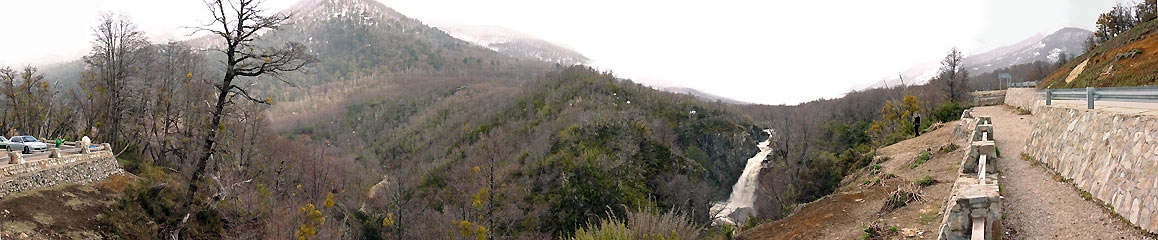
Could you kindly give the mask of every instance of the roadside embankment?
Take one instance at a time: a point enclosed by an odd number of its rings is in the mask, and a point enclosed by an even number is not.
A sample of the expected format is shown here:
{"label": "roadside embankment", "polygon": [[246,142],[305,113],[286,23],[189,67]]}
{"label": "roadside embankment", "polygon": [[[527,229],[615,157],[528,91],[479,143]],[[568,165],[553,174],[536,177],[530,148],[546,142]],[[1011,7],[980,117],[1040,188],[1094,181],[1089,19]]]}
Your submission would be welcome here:
{"label": "roadside embankment", "polygon": [[1158,116],[1116,111],[1094,110],[1056,106],[1038,106],[1034,111],[1034,125],[1026,141],[1025,152],[1083,191],[1088,192],[1087,198],[1096,198],[1116,213],[1134,225],[1153,233],[1158,232]]}
{"label": "roadside embankment", "polygon": [[58,158],[50,158],[16,164],[7,164],[0,168],[0,197],[13,193],[39,188],[50,187],[62,183],[79,183],[86,184],[102,180],[110,175],[123,171],[110,151],[95,151],[88,154],[79,154],[65,155]]}

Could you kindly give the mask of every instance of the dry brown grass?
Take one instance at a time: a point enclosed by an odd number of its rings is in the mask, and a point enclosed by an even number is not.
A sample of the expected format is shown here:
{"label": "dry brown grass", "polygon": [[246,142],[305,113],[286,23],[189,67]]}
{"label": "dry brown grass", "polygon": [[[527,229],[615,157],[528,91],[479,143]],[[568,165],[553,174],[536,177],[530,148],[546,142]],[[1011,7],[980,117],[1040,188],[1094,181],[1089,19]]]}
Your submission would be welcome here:
{"label": "dry brown grass", "polygon": [[872,240],[881,239],[891,239],[893,237],[898,235],[898,227],[894,226],[890,226],[887,222],[885,222],[878,220],[868,223],[864,228],[862,236],[862,239]]}
{"label": "dry brown grass", "polygon": [[[109,176],[103,181],[97,182],[92,185],[99,188],[111,190],[119,192],[122,191],[131,184],[135,180],[135,176],[120,174],[114,174]],[[87,192],[96,192],[91,189],[81,188]]]}
{"label": "dry brown grass", "polygon": [[879,213],[883,214],[892,212],[905,206],[914,201],[923,201],[923,198],[920,193],[920,189],[914,185],[900,187],[896,190],[889,194],[884,205],[880,209]]}
{"label": "dry brown grass", "polygon": [[[1140,25],[1106,42],[1092,50],[1074,59],[1051,74],[1039,85],[1046,88],[1112,87],[1117,86],[1133,86],[1152,85],[1158,82],[1158,36],[1158,32],[1151,30],[1158,29],[1158,22],[1148,22]],[[1089,58],[1087,65],[1079,75],[1071,82],[1064,81],[1070,72],[1080,63]]]}

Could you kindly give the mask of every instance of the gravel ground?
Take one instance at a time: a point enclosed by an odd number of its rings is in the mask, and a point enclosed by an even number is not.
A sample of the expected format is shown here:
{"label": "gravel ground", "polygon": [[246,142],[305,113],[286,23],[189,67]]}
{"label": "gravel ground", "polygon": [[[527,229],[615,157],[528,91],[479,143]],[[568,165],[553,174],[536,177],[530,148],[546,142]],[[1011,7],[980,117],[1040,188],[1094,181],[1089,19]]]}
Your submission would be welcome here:
{"label": "gravel ground", "polygon": [[1021,159],[1021,154],[1025,146],[1025,141],[1032,126],[1032,115],[1019,115],[1005,105],[974,108],[974,116],[991,116],[995,126],[994,135],[1002,155],[995,164],[1002,173],[1001,183],[1004,193],[1003,209],[1006,216],[1004,227],[1007,239],[1153,239],[1143,235],[1126,222],[1095,202],[1083,199],[1078,190],[1068,183],[1056,181],[1053,173],[1042,165],[1037,165]]}

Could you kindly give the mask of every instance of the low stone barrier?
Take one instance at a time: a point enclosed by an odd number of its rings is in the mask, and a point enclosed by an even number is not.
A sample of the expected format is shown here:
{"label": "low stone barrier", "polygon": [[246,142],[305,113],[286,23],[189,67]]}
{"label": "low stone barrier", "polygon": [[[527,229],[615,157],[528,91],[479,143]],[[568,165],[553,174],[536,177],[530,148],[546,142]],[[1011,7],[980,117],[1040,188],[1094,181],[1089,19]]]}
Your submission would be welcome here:
{"label": "low stone barrier", "polygon": [[995,142],[993,138],[994,129],[990,118],[986,116],[980,116],[970,121],[964,118],[962,122],[973,122],[973,131],[968,153],[963,156],[958,177],[955,181],[946,205],[947,209],[942,222],[941,231],[937,238],[954,240],[967,239],[1000,239],[1002,235],[1002,211],[997,172],[991,163],[997,159]]}
{"label": "low stone barrier", "polygon": [[1031,110],[1037,106],[1043,105],[1038,101],[1043,101],[1045,97],[1037,95],[1035,88],[1011,88],[1006,90],[1004,102],[1007,105],[1022,108],[1020,109]]}
{"label": "low stone barrier", "polygon": [[985,106],[998,105],[1004,103],[1007,95],[1005,90],[995,90],[991,91],[979,91],[971,92],[971,94],[974,98],[973,104],[976,106]]}
{"label": "low stone barrier", "polygon": [[1100,110],[1079,109],[1060,106],[1040,106],[1034,109],[1034,123],[1026,142],[1025,152],[1074,185],[1099,200],[1114,212],[1131,223],[1151,233],[1158,233],[1158,116]]}
{"label": "low stone barrier", "polygon": [[8,152],[8,158],[10,159],[9,164],[21,164],[25,163],[25,161],[20,152]]}
{"label": "low stone barrier", "polygon": [[111,151],[95,151],[89,154],[76,154],[34,161],[29,161],[19,164],[6,165],[0,168],[0,197],[13,193],[39,188],[50,187],[60,183],[70,182],[75,183],[89,183],[99,181],[112,174],[123,172],[117,163]]}

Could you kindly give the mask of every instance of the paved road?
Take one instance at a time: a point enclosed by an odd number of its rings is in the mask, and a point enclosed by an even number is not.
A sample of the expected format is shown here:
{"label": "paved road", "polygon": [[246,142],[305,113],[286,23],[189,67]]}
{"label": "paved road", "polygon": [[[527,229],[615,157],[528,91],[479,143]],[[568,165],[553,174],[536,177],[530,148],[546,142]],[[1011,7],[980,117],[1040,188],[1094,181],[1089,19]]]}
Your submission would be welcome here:
{"label": "paved road", "polygon": [[[1158,115],[1158,103],[1127,102],[1107,101],[1095,101],[1095,108],[1096,110],[1117,112],[1126,113],[1152,115]],[[1087,109],[1087,102],[1084,100],[1053,100],[1050,105],[1055,105],[1069,107],[1079,109]]]}

